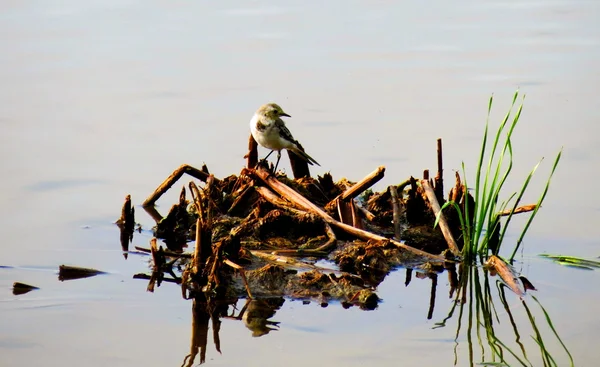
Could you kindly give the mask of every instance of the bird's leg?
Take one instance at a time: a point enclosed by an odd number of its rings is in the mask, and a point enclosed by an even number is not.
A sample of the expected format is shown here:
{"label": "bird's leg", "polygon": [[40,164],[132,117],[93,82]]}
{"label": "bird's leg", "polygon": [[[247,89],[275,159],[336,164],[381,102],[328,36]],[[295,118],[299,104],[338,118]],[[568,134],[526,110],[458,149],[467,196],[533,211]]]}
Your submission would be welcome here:
{"label": "bird's leg", "polygon": [[276,173],[277,171],[277,167],[281,157],[281,151],[278,151],[277,160],[273,173]]}
{"label": "bird's leg", "polygon": [[267,159],[270,155],[271,153],[272,155],[273,151],[272,149],[267,155],[266,157],[258,161],[255,167],[256,168],[258,168],[259,165],[264,162],[264,163],[268,168],[268,164]]}

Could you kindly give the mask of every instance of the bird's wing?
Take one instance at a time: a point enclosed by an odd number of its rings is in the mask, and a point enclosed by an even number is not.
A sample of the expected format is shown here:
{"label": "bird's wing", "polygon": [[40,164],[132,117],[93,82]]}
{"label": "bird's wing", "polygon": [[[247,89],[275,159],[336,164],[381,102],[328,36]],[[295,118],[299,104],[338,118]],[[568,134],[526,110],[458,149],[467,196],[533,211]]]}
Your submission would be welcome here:
{"label": "bird's wing", "polygon": [[297,144],[296,140],[293,137],[291,133],[282,120],[277,120],[277,126],[279,129],[280,136],[284,139],[295,144]]}

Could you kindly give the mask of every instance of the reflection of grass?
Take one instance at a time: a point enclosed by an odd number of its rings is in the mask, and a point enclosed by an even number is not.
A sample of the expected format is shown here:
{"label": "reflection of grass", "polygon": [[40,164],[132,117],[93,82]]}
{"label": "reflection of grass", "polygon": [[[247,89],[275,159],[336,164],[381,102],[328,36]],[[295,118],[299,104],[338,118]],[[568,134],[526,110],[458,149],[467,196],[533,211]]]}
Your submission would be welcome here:
{"label": "reflection of grass", "polygon": [[[516,209],[517,209],[533,175],[541,162],[536,165],[527,176],[519,191],[509,195],[507,200],[500,202],[500,193],[512,169],[513,162],[511,137],[520,117],[523,106],[523,97],[513,116],[512,116],[519,94],[517,90],[513,97],[511,106],[498,128],[490,147],[488,141],[489,116],[491,112],[493,97],[489,100],[488,113],[479,156],[474,187],[474,196],[475,206],[465,205],[459,207],[458,203],[448,202],[443,206],[454,206],[459,213],[464,241],[463,254],[465,258],[470,259],[476,254],[483,256],[491,252],[497,255],[508,226]],[[545,198],[550,182],[561,156],[562,150],[556,157],[549,177],[546,183],[545,188],[527,222],[514,248],[510,259],[513,259],[532,221]],[[510,208],[504,227],[500,231],[500,212]],[[465,168],[463,163],[463,175],[465,179],[465,194],[468,188],[466,178]]]}
{"label": "reflection of grass", "polygon": [[561,255],[543,254],[538,255],[553,260],[559,264],[586,270],[592,270],[600,268],[600,261],[589,260],[577,257]]}
{"label": "reflection of grass", "polygon": [[[435,328],[444,327],[458,309],[457,328],[455,336],[455,358],[454,365],[465,365],[458,362],[458,347],[462,338],[466,338],[468,346],[469,366],[531,366],[558,367],[557,362],[547,346],[545,340],[548,336],[543,333],[541,326],[551,330],[553,338],[557,340],[564,349],[570,361],[570,366],[574,366],[572,357],[556,331],[550,317],[539,301],[532,296],[544,316],[545,323],[540,323],[534,315],[534,311],[529,307],[526,301],[522,299],[522,304],[527,315],[532,339],[539,348],[539,358],[543,364],[539,364],[537,360],[531,361],[533,350],[527,350],[527,342],[523,340],[511,308],[506,298],[504,284],[497,280],[495,289],[490,286],[491,277],[488,271],[478,267],[460,265],[459,270],[460,277],[455,296],[455,301],[447,317],[441,322],[436,324]],[[496,333],[498,326],[503,322],[508,322],[511,326],[515,338],[513,343],[509,343],[500,339]],[[498,300],[504,309],[505,315],[499,314],[496,304]],[[524,325],[519,325],[522,329]]]}

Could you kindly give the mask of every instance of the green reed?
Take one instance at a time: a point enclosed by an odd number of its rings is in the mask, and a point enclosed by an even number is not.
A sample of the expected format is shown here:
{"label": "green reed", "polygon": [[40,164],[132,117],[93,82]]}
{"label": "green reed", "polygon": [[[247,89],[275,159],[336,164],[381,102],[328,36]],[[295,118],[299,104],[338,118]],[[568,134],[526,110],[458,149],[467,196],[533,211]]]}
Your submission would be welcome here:
{"label": "green reed", "polygon": [[[443,208],[451,205],[458,211],[464,243],[463,252],[463,258],[472,259],[474,255],[484,256],[491,252],[497,254],[515,210],[518,208],[531,180],[541,161],[536,164],[526,177],[519,191],[509,194],[505,200],[501,201],[500,196],[503,188],[511,172],[513,165],[512,135],[520,119],[523,106],[524,96],[519,99],[520,95],[518,90],[513,95],[511,106],[494,134],[490,133],[489,129],[493,100],[493,96],[489,99],[486,123],[479,155],[474,186],[474,197],[475,205],[471,207],[466,199],[462,206],[450,201],[444,204]],[[551,180],[562,154],[562,149],[556,157],[543,191],[537,202],[536,208],[532,212],[515,245],[509,260],[514,258],[531,223],[544,200]],[[510,212],[506,217],[501,231],[499,213],[510,207]],[[467,176],[465,167],[463,162],[462,166],[465,190],[465,196],[468,191]]]}

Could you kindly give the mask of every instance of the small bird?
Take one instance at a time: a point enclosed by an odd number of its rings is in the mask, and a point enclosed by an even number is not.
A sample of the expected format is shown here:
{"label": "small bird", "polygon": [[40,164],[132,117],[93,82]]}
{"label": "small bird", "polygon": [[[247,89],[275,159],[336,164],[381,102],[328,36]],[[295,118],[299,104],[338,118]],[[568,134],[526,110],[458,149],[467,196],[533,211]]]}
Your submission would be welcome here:
{"label": "small bird", "polygon": [[269,103],[260,107],[255,113],[250,122],[250,126],[252,135],[258,144],[272,151],[265,157],[266,160],[275,149],[278,153],[277,162],[275,166],[276,170],[281,157],[281,150],[286,149],[293,152],[312,165],[315,164],[320,166],[320,164],[305,152],[299,148],[299,143],[293,137],[281,117],[292,117],[284,112],[280,106],[274,103]]}

